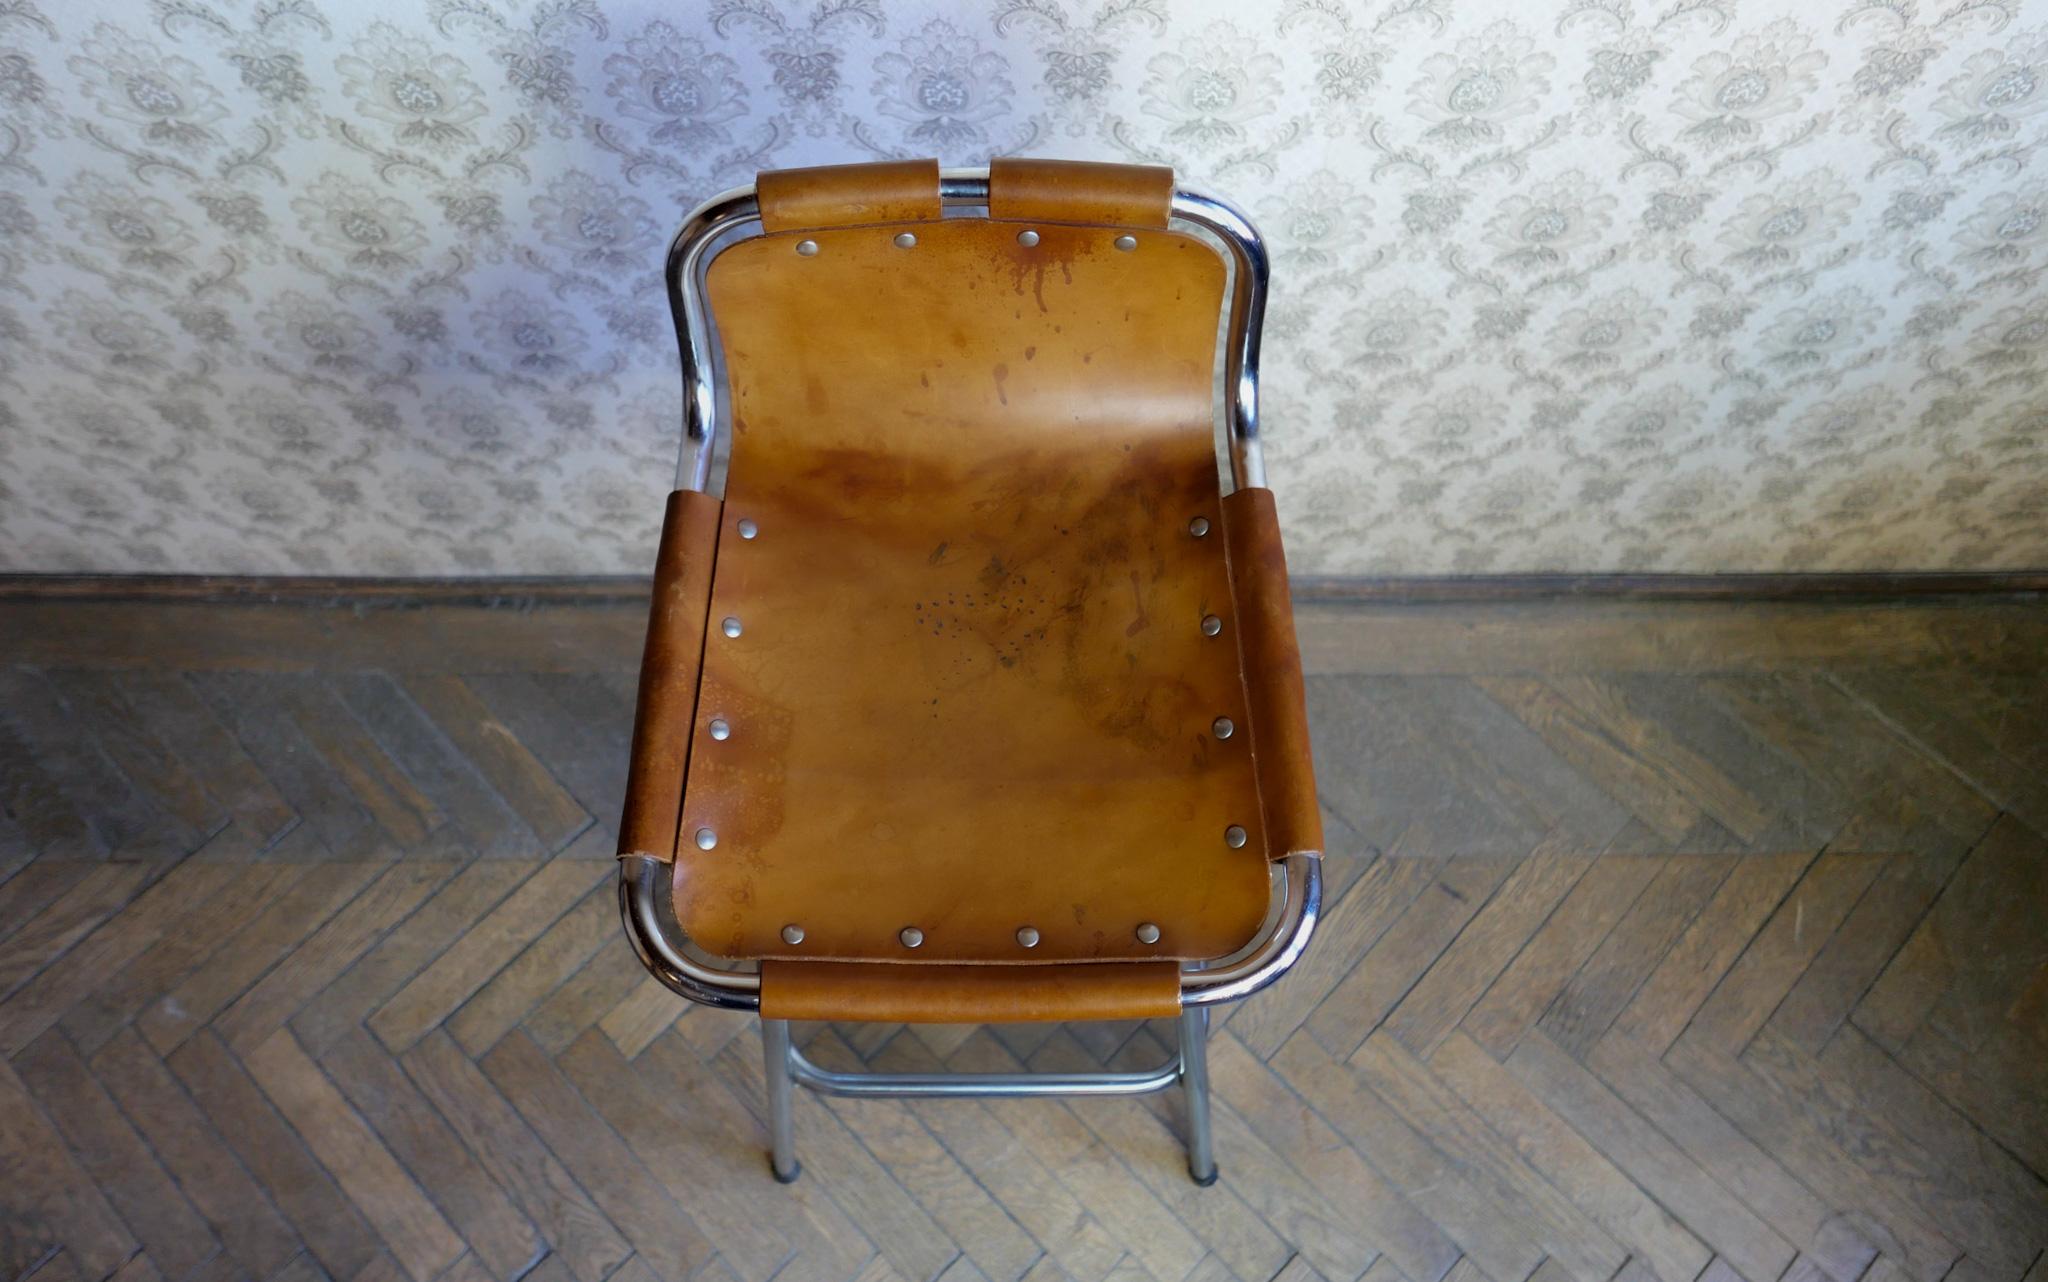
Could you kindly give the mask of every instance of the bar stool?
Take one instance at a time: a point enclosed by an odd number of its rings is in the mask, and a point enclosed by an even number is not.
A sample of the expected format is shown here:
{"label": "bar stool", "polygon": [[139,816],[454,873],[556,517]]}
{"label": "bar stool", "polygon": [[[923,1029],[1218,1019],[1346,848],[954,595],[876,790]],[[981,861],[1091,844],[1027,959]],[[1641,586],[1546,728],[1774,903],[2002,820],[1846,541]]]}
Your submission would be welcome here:
{"label": "bar stool", "polygon": [[[1214,1181],[1205,1054],[1208,1010],[1271,984],[1303,954],[1319,913],[1321,832],[1284,558],[1258,451],[1257,360],[1268,261],[1250,221],[1224,201],[1178,189],[1164,168],[998,159],[987,171],[943,171],[929,160],[770,172],[694,211],[670,247],[666,275],[686,384],[686,440],[659,547],[620,842],[622,915],[638,955],[659,980],[691,1000],[761,1015],[774,1175],[793,1181],[792,1087],[868,1096],[1120,1095],[1183,1087],[1192,1178]],[[901,1074],[826,1071],[791,1045],[788,1020],[994,1022],[1178,1018],[1178,1055],[1154,1071],[1093,1073]],[[729,441],[722,499],[708,492],[719,441]]]}

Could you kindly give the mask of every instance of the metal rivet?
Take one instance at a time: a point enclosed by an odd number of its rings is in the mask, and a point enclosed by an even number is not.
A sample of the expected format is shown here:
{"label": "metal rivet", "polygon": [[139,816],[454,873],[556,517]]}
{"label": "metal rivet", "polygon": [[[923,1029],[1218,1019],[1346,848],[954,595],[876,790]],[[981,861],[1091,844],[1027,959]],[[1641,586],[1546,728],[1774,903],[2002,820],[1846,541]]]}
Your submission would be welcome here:
{"label": "metal rivet", "polygon": [[[727,616],[722,620],[721,629],[724,635],[729,638],[738,638],[742,632],[741,621],[735,616]],[[1205,630],[1207,630],[1207,625],[1205,621]]]}
{"label": "metal rivet", "polygon": [[1126,234],[1118,237],[1114,242],[1115,248],[1121,251],[1134,251],[1138,242],[1134,236]]}
{"label": "metal rivet", "polygon": [[1190,521],[1188,527],[1189,533],[1194,537],[1198,538],[1205,537],[1211,528],[1209,520],[1204,517],[1197,516]]}
{"label": "metal rivet", "polygon": [[1227,717],[1217,717],[1212,723],[1212,731],[1215,737],[1220,740],[1229,739],[1234,733],[1235,727],[1233,721]]}
{"label": "metal rivet", "polygon": [[1040,941],[1040,932],[1032,926],[1025,926],[1018,929],[1016,937],[1018,944],[1026,949],[1035,948]]}
{"label": "metal rivet", "polygon": [[899,939],[905,948],[915,949],[921,946],[924,941],[924,934],[918,927],[910,926],[902,929],[899,934]]}
{"label": "metal rivet", "polygon": [[815,256],[819,250],[818,244],[813,240],[806,239],[797,243],[796,248],[797,253],[802,256]]}
{"label": "metal rivet", "polygon": [[713,718],[709,724],[710,737],[716,741],[723,741],[729,738],[730,732],[730,727],[728,722],[722,718]]}
{"label": "metal rivet", "polygon": [[1017,242],[1027,248],[1036,246],[1040,241],[1040,235],[1035,230],[1024,230],[1017,235]]}
{"label": "metal rivet", "polygon": [[805,931],[798,925],[793,923],[783,927],[780,933],[783,941],[789,945],[796,945],[802,943],[805,937]]}
{"label": "metal rivet", "polygon": [[903,232],[894,237],[894,243],[896,247],[905,249],[913,247],[917,244],[917,238],[913,233]]}
{"label": "metal rivet", "polygon": [[1155,923],[1146,922],[1140,924],[1135,931],[1136,938],[1142,943],[1149,945],[1157,944],[1161,937],[1161,930]]}
{"label": "metal rivet", "polygon": [[707,827],[698,829],[695,834],[695,843],[700,849],[708,851],[714,848],[717,844],[718,839],[715,831]]}
{"label": "metal rivet", "polygon": [[1227,846],[1234,849],[1244,847],[1248,839],[1248,834],[1242,826],[1230,825],[1225,832],[1225,840]]}
{"label": "metal rivet", "polygon": [[743,518],[737,522],[737,531],[743,539],[753,540],[758,535],[758,525],[751,519]]}
{"label": "metal rivet", "polygon": [[[1221,619],[1214,615],[1208,615],[1203,618],[1200,625],[1201,631],[1205,636],[1214,637],[1220,634],[1222,627]],[[728,619],[728,635],[737,635],[735,628],[735,621]]]}

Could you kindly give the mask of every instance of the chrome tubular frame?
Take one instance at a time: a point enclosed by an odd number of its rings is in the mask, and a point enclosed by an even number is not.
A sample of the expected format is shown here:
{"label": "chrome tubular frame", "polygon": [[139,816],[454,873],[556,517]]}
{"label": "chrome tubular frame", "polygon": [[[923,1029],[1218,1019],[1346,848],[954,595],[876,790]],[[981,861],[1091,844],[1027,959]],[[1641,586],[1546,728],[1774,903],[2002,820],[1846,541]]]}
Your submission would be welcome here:
{"label": "chrome tubular frame", "polygon": [[[1265,924],[1254,940],[1229,958],[1183,966],[1178,1055],[1152,1071],[1104,1073],[922,1074],[843,1073],[816,1066],[791,1044],[787,1022],[763,1019],[773,1172],[780,1181],[795,1180],[791,1087],[799,1083],[822,1093],[855,1096],[1131,1095],[1182,1085],[1187,1097],[1189,1170],[1198,1183],[1213,1183],[1206,1055],[1208,1006],[1247,997],[1275,981],[1302,956],[1321,910],[1321,866],[1317,855],[1296,854],[1273,866],[1273,896]],[[704,273],[719,251],[739,240],[761,234],[758,202],[752,187],[728,190],[699,206],[685,220],[668,251],[664,277],[677,334],[685,392],[684,433],[675,482],[677,489],[708,490],[718,442],[723,374],[715,331],[704,300]],[[1234,488],[1265,485],[1259,426],[1258,367],[1269,263],[1257,231],[1243,211],[1216,197],[1183,188],[1173,193],[1170,226],[1209,241],[1231,267],[1231,294],[1223,347],[1228,398],[1223,422]],[[695,1002],[728,1009],[759,1010],[761,977],[752,963],[733,964],[700,951],[681,933],[673,909],[669,866],[643,855],[621,858],[619,902],[629,940],[647,969],[668,988]],[[943,171],[942,206],[963,212],[989,204],[987,169]]]}

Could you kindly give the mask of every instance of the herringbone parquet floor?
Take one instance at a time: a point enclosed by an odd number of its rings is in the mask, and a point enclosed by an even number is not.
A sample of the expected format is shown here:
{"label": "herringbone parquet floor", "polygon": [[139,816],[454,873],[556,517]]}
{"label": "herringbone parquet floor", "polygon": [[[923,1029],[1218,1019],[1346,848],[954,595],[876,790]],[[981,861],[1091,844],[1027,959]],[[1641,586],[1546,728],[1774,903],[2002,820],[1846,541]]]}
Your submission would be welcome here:
{"label": "herringbone parquet floor", "polygon": [[[642,975],[614,920],[612,852],[642,614],[631,604],[500,609],[12,602],[0,620],[0,1271],[40,1282],[318,1282],[969,1280],[1575,1282],[2040,1282],[2048,1265],[2048,608],[2022,603],[1868,606],[1549,604],[1305,609],[1302,627],[1330,836],[1330,912],[1303,966],[1219,1027],[1213,1049],[1221,1184],[1198,1190],[1182,1174],[1175,1101],[850,1102],[799,1095],[800,1184],[773,1185],[763,1163],[757,1042],[747,1019],[683,1006]],[[815,1058],[901,1068],[1118,1065],[1165,1056],[1169,1029],[1100,1026],[800,1028]]]}

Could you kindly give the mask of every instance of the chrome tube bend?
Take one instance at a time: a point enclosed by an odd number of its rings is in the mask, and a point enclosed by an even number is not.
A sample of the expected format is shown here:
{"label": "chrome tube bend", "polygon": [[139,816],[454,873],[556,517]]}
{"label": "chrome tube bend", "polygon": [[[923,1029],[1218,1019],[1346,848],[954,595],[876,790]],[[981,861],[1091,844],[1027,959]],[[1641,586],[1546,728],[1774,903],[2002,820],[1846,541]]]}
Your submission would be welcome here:
{"label": "chrome tube bend", "polygon": [[[726,1009],[759,1010],[761,979],[758,969],[727,968],[708,964],[690,955],[694,950],[675,921],[669,865],[640,854],[621,857],[618,891],[622,918],[630,944],[648,970],[667,987],[694,1002]],[[1213,967],[1184,969],[1181,975],[1181,1000],[1184,1007],[1230,1002],[1251,995],[1277,980],[1304,952],[1317,923],[1321,906],[1321,861],[1318,855],[1299,854],[1286,857],[1279,892],[1284,898],[1267,931],[1236,959]]]}

